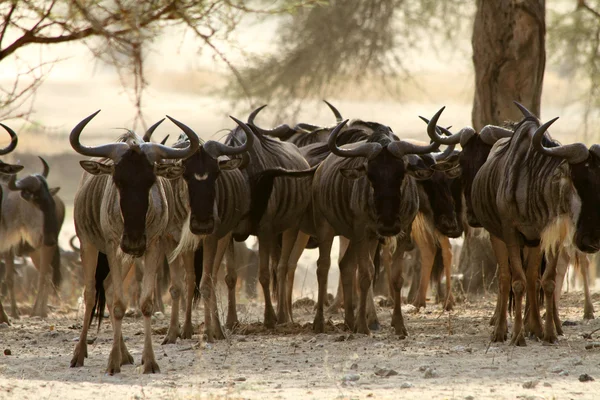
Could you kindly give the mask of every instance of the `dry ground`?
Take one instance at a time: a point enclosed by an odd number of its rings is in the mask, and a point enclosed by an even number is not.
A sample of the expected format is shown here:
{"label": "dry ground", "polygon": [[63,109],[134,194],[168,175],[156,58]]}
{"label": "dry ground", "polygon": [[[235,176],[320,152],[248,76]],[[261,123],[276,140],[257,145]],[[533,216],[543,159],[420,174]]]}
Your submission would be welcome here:
{"label": "dry ground", "polygon": [[[230,335],[228,340],[212,344],[204,343],[198,335],[173,345],[160,346],[169,319],[161,315],[155,317],[153,343],[162,374],[149,376],[139,373],[143,337],[141,320],[126,317],[124,328],[125,341],[137,364],[123,367],[120,375],[106,376],[104,372],[111,344],[112,333],[108,322],[97,335],[94,328],[90,336],[95,339],[84,367],[71,370],[69,363],[81,323],[81,316],[71,309],[57,310],[46,320],[24,317],[0,331],[0,350],[10,349],[12,355],[0,355],[0,398],[38,399],[43,398],[77,399],[86,398],[142,399],[149,398],[200,399],[229,398],[299,398],[306,399],[423,398],[438,399],[520,398],[535,399],[598,398],[600,391],[600,348],[588,350],[584,347],[593,342],[581,336],[600,327],[600,320],[582,322],[581,293],[576,292],[563,295],[561,318],[575,324],[564,327],[565,333],[557,346],[546,346],[529,339],[525,348],[512,347],[507,344],[489,344],[488,318],[493,309],[494,297],[488,296],[461,303],[450,315],[431,303],[419,313],[409,312],[405,315],[410,336],[403,341],[395,337],[389,329],[391,309],[379,309],[383,329],[369,337],[341,331],[334,325],[342,321],[340,314],[332,316],[329,334],[311,334],[309,323],[313,315],[311,306],[295,308],[297,325],[281,326],[274,332],[265,331],[258,323],[263,308],[259,303],[240,304],[240,313],[243,329]],[[597,381],[581,383],[578,378],[586,372]],[[600,295],[594,294],[595,309],[600,311]],[[200,322],[203,310],[197,310],[194,319]],[[600,331],[593,337],[600,342]]]}

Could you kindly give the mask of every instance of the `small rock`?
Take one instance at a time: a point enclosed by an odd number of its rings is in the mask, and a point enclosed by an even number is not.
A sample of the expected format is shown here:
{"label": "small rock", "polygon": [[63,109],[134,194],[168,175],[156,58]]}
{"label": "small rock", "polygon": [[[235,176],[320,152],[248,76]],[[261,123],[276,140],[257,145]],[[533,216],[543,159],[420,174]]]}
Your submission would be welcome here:
{"label": "small rock", "polygon": [[551,373],[555,373],[558,374],[564,371],[564,369],[560,367],[555,367],[550,370]]}
{"label": "small rock", "polygon": [[282,387],[282,385],[281,384],[277,384],[275,387],[275,389],[281,389]]}
{"label": "small rock", "polygon": [[425,370],[424,377],[424,378],[428,379],[438,377],[439,375],[437,371],[433,368],[428,368]]}
{"label": "small rock", "polygon": [[246,381],[246,377],[236,377],[238,378],[234,378],[234,381],[238,382],[242,382]]}
{"label": "small rock", "polygon": [[562,326],[577,326],[578,324],[577,322],[568,320],[566,320],[562,322]]}
{"label": "small rock", "polygon": [[595,379],[591,376],[587,374],[581,374],[579,377],[579,381],[582,382],[586,382],[595,381]]}
{"label": "small rock", "polygon": [[418,370],[421,372],[424,372],[429,368],[431,367],[427,365],[423,365],[421,366],[420,366]]}
{"label": "small rock", "polygon": [[475,398],[474,396],[470,395],[467,396],[463,399],[468,400],[474,400]]}
{"label": "small rock", "polygon": [[600,342],[594,342],[586,344],[585,349],[589,349],[588,350],[596,348],[600,348]]}
{"label": "small rock", "polygon": [[562,376],[569,376],[569,372],[570,371],[564,370],[562,371],[557,375]]}
{"label": "small rock", "polygon": [[95,343],[96,339],[97,338],[88,338],[86,342],[87,342],[88,345],[91,345]]}
{"label": "small rock", "polygon": [[161,312],[159,311],[154,313],[154,317],[157,319],[162,320],[165,318],[164,314]]}
{"label": "small rock", "polygon": [[356,370],[358,369],[358,365],[357,363],[353,363],[350,367],[351,370]]}
{"label": "small rock", "polygon": [[538,385],[539,381],[535,380],[531,380],[533,381],[528,381],[524,383],[523,383],[522,387],[526,389],[533,389]]}
{"label": "small rock", "polygon": [[347,382],[355,382],[359,380],[360,379],[360,375],[356,374],[346,374],[342,379],[342,381]]}
{"label": "small rock", "polygon": [[466,347],[461,345],[459,345],[454,347],[450,350],[457,352],[464,352],[466,351]]}
{"label": "small rock", "polygon": [[578,357],[573,360],[573,364],[574,366],[583,365],[583,359],[579,357]]}
{"label": "small rock", "polygon": [[5,349],[4,351],[4,355],[8,356],[12,355],[12,353],[10,349]]}
{"label": "small rock", "polygon": [[548,382],[544,382],[543,385],[545,387],[552,387],[552,385]]}
{"label": "small rock", "polygon": [[375,375],[382,377],[388,377],[398,375],[398,374],[399,373],[392,369],[383,368],[379,368],[375,370]]}
{"label": "small rock", "polygon": [[412,383],[408,382],[403,382],[405,383],[402,383],[400,387],[402,388],[400,389],[405,389],[412,388],[414,385]]}
{"label": "small rock", "polygon": [[5,329],[9,328],[9,325],[5,322],[1,323],[0,324],[0,329]]}

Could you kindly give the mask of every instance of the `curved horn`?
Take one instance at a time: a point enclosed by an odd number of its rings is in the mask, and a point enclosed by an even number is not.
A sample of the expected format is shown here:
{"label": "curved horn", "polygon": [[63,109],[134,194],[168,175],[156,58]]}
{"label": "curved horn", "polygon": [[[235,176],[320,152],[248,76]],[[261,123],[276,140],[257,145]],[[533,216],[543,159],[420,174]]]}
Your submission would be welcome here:
{"label": "curved horn", "polygon": [[434,152],[439,149],[440,144],[434,141],[428,145],[424,146],[406,142],[407,141],[394,141],[387,146],[388,151],[396,158],[401,158],[405,155],[410,154],[424,154]]}
{"label": "curved horn", "polygon": [[170,135],[166,135],[164,139],[160,142],[161,145],[165,145],[167,141],[168,140]]}
{"label": "curved horn", "polygon": [[338,135],[342,129],[347,123],[349,119],[346,119],[336,126],[330,134],[328,140],[328,146],[331,152],[336,155],[342,157],[365,157],[370,159],[376,156],[383,148],[381,144],[377,143],[363,143],[357,147],[350,149],[343,149],[337,146],[336,142]]}
{"label": "curved horn", "polygon": [[517,101],[513,101],[513,102],[519,109],[525,118],[531,117],[537,119],[537,117],[530,112],[527,108],[518,102]]}
{"label": "curved horn", "polygon": [[489,145],[494,145],[498,140],[503,138],[512,137],[513,132],[512,130],[492,125],[485,125],[480,132],[480,137],[483,142]]}
{"label": "curved horn", "polygon": [[268,105],[266,104],[265,104],[252,111],[250,114],[247,120],[247,123],[250,124],[254,124],[254,120],[258,113]]}
{"label": "curved horn", "polygon": [[[457,144],[460,142],[461,132],[452,135],[450,131],[446,130],[445,133],[450,134],[450,136],[446,137],[441,136],[438,132],[437,122],[445,108],[445,105],[435,114],[431,120],[427,122],[426,118],[420,117],[420,118],[428,123],[427,132],[431,140],[441,144],[450,145]],[[439,127],[442,131],[446,128]]]}
{"label": "curved horn", "polygon": [[2,149],[0,149],[0,155],[4,155],[9,153],[13,151],[16,147],[18,142],[18,138],[15,132],[9,127],[1,123],[0,124],[9,134],[11,138],[11,142],[10,143],[6,148]]}
{"label": "curved horn", "polygon": [[143,137],[144,142],[149,142],[151,141],[151,137],[154,132],[157,128],[164,120],[164,118],[163,118],[148,128]]}
{"label": "curved horn", "polygon": [[314,125],[306,123],[299,123],[293,128],[296,129],[296,130],[299,129],[306,131],[307,133],[321,128],[321,127]]}
{"label": "curved horn", "polygon": [[224,144],[217,141],[211,140],[205,143],[203,147],[206,152],[213,158],[215,159],[220,156],[225,155],[229,156],[238,155],[246,152],[253,147],[254,139],[254,135],[252,131],[249,126],[234,117],[230,116],[230,118],[236,122],[244,131],[246,136],[246,140],[244,144],[238,147],[228,146]]}
{"label": "curved horn", "polygon": [[535,133],[532,140],[532,144],[535,150],[543,154],[548,156],[564,158],[568,162],[571,164],[581,163],[587,159],[589,155],[589,151],[585,145],[581,143],[576,143],[548,148],[543,145],[542,141],[544,134],[547,130],[558,118],[557,117],[547,122],[538,128]]}
{"label": "curved horn", "polygon": [[31,190],[35,190],[40,186],[40,181],[35,176],[29,175],[24,178],[17,181],[16,178],[16,174],[12,174],[10,178],[8,184],[8,188],[12,191],[18,191],[26,189],[31,188]]}
{"label": "curved horn", "polygon": [[161,159],[186,159],[193,155],[198,149],[200,145],[200,141],[196,133],[186,125],[167,115],[166,117],[181,129],[189,139],[190,145],[184,148],[173,148],[160,144],[151,144]]}
{"label": "curved horn", "polygon": [[437,161],[441,161],[446,159],[448,157],[453,153],[455,149],[455,145],[449,145],[451,146],[447,146],[447,147],[443,152],[439,153],[433,155],[435,160]]}
{"label": "curved horn", "polygon": [[324,100],[323,100],[328,106],[331,110],[336,118],[336,121],[338,124],[342,122],[343,120],[343,118],[340,112],[331,104],[328,101]]}
{"label": "curved horn", "polygon": [[43,165],[43,169],[42,176],[45,178],[47,178],[49,173],[49,169],[50,169],[48,164],[45,160],[45,159],[40,156],[37,157],[41,160],[41,161]]}
{"label": "curved horn", "polygon": [[71,132],[69,137],[70,143],[73,149],[80,154],[92,157],[106,157],[114,160],[130,147],[126,143],[116,142],[94,147],[89,147],[81,145],[79,139],[84,127],[101,111],[99,110],[84,119],[76,125]]}
{"label": "curved horn", "polygon": [[70,247],[71,245],[72,250],[76,252],[80,252],[81,249],[75,245],[75,242],[74,242],[77,237],[77,235],[73,235],[70,239],[69,242]]}

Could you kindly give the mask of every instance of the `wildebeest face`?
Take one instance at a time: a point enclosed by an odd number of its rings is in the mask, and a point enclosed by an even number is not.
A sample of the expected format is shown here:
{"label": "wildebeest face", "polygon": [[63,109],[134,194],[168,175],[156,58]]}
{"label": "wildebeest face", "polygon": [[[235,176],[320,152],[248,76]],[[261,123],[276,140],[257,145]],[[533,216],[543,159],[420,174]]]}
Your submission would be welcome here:
{"label": "wildebeest face", "polygon": [[594,253],[600,250],[600,214],[598,214],[598,208],[600,204],[600,191],[597,190],[600,186],[600,158],[595,153],[590,152],[588,159],[582,163],[574,164],[570,164],[571,177],[574,185],[581,200],[581,208],[579,217],[577,222],[576,231],[574,239],[577,246],[581,251],[589,253]]}
{"label": "wildebeest face", "polygon": [[458,165],[458,160],[456,156],[452,156],[449,160],[436,163],[431,160],[425,162],[431,169],[435,171],[429,179],[420,182],[424,189],[428,197],[433,214],[435,227],[444,235],[454,238],[459,237],[462,233],[462,228],[457,217],[458,213],[457,204],[460,204],[462,194],[456,191],[454,182],[459,180],[461,173],[461,169]]}
{"label": "wildebeest face", "polygon": [[487,144],[482,141],[479,135],[475,135],[464,145],[460,155],[459,162],[461,169],[461,180],[467,209],[466,211],[468,224],[473,227],[482,227],[473,212],[471,194],[472,186],[475,176],[486,160],[491,150],[492,146]]}
{"label": "wildebeest face", "polygon": [[222,170],[229,170],[237,168],[241,163],[242,159],[237,159],[217,160],[213,158],[201,147],[193,156],[184,161],[185,171],[183,175],[188,187],[190,211],[190,231],[196,235],[213,233],[215,226],[215,220],[216,204],[216,184]]}
{"label": "wildebeest face", "polygon": [[20,191],[21,197],[33,205],[41,211],[43,215],[43,242],[45,246],[53,246],[57,244],[59,231],[59,226],[56,214],[55,202],[53,197],[58,192],[60,188],[48,188],[47,182],[43,177],[36,174],[22,179],[18,184],[23,187]]}
{"label": "wildebeest face", "polygon": [[383,236],[394,236],[400,234],[402,227],[401,215],[402,185],[404,180],[407,175],[420,179],[428,179],[433,172],[423,162],[411,163],[393,156],[386,148],[375,157],[366,162],[361,168],[340,170],[344,177],[348,179],[355,179],[365,174],[373,190],[373,200],[377,221],[377,233]]}
{"label": "wildebeest face", "polygon": [[95,175],[110,174],[119,193],[121,212],[124,224],[124,229],[120,245],[123,252],[138,257],[144,254],[146,247],[146,237],[145,233],[146,223],[146,215],[148,211],[150,189],[155,184],[157,175],[170,179],[175,179],[183,174],[183,167],[176,164],[170,164],[150,163],[146,155],[137,148],[133,147],[123,154],[116,164],[104,164],[88,160],[79,162],[87,172]]}

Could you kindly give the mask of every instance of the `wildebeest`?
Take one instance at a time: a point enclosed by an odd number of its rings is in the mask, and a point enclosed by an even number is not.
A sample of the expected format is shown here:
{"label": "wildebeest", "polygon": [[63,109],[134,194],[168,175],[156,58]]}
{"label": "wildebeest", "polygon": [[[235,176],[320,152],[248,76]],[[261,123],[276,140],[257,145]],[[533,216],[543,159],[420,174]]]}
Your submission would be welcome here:
{"label": "wildebeest", "polygon": [[[478,220],[491,233],[502,238],[507,247],[512,277],[512,287],[515,294],[515,323],[511,344],[524,345],[522,313],[522,300],[526,286],[529,309],[526,329],[550,344],[555,342],[561,326],[554,298],[557,255],[560,246],[565,240],[569,240],[574,229],[573,240],[578,249],[585,252],[596,252],[600,247],[600,233],[596,209],[600,202],[599,194],[592,189],[598,182],[600,167],[600,146],[594,145],[589,149],[581,143],[562,146],[544,134],[556,118],[540,126],[539,120],[524,107],[517,103],[524,116],[510,139],[498,141],[473,182],[473,209]],[[542,277],[542,286],[545,297],[547,314],[543,335],[536,295],[536,281],[543,256],[547,259],[546,269]],[[522,266],[523,251],[526,246],[527,281]]]}
{"label": "wildebeest", "polygon": [[[247,125],[232,117],[241,127],[246,135],[245,143],[239,147],[229,146],[212,140],[202,143],[195,153],[182,162],[185,171],[180,178],[171,181],[175,197],[170,227],[170,234],[179,244],[170,257],[171,264],[178,264],[180,257],[183,262],[186,274],[186,311],[182,337],[191,338],[193,332],[191,318],[192,304],[196,271],[194,267],[199,261],[202,266],[202,274],[199,288],[205,303],[205,332],[209,341],[224,338],[218,315],[214,281],[222,259],[234,233],[238,227],[243,232],[248,231],[247,224],[250,203],[248,182],[238,168],[242,163],[242,158],[233,158],[247,152],[254,145],[254,135]],[[173,303],[170,327],[163,343],[174,343],[180,334],[178,317],[180,282],[183,274],[175,272],[181,267],[172,265],[171,292]],[[184,124],[174,121],[189,137],[196,134]],[[182,137],[173,147],[189,147],[189,141]],[[230,307],[235,308],[235,297],[230,299]],[[227,323],[231,326],[238,321],[228,319]],[[228,272],[236,267],[227,263]],[[202,245],[202,252],[196,253],[197,247]],[[193,259],[201,254],[202,260]]]}
{"label": "wildebeest", "polygon": [[43,172],[39,174],[32,174],[17,180],[15,175],[11,175],[9,179],[0,183],[3,192],[2,201],[2,224],[0,224],[0,251],[4,256],[6,267],[6,280],[11,300],[11,316],[17,319],[18,313],[14,291],[14,257],[16,253],[30,256],[39,273],[38,280],[38,291],[31,315],[42,317],[47,317],[47,305],[50,286],[50,276],[53,285],[57,288],[61,281],[60,260],[60,254],[58,244],[58,236],[65,216],[65,205],[56,194],[60,188],[49,188],[46,179],[49,173],[50,168],[44,159],[40,157],[43,165]]}
{"label": "wildebeest", "polygon": [[[0,155],[4,155],[8,154],[13,151],[16,147],[18,143],[18,138],[15,132],[5,124],[1,123],[0,124],[9,134],[11,138],[11,141],[8,146],[0,150]],[[4,163],[3,161],[0,161],[0,174],[14,174],[22,170],[24,166]],[[5,312],[1,300],[0,303],[0,323],[5,323],[10,324],[8,317]],[[4,191],[0,190],[0,196],[3,197],[3,192]],[[0,223],[2,223],[1,216],[0,212]]]}
{"label": "wildebeest", "polygon": [[[323,309],[326,293],[327,274],[329,270],[331,245],[335,235],[342,235],[350,239],[349,245],[340,263],[344,295],[345,322],[348,327],[360,333],[370,333],[366,317],[367,293],[370,287],[373,270],[372,257],[375,251],[379,237],[395,237],[401,240],[408,239],[412,223],[418,211],[419,201],[415,179],[427,179],[433,173],[420,158],[412,155],[429,153],[438,145],[421,146],[402,141],[393,141],[385,130],[375,131],[368,140],[339,147],[336,143],[337,137],[347,120],[333,130],[328,140],[328,146],[332,153],[320,165],[313,180],[313,205],[314,219],[319,245],[319,259],[317,263],[317,273],[319,288],[317,311],[314,323],[315,330],[322,331],[324,322]],[[400,307],[400,292],[402,284],[402,272],[395,274],[395,305],[392,324],[399,335],[406,335]],[[354,267],[358,263],[360,295],[358,320],[355,325],[352,301],[352,284]]]}
{"label": "wildebeest", "polygon": [[144,256],[144,274],[141,301],[141,310],[144,317],[144,349],[142,355],[143,373],[154,373],[160,371],[155,359],[151,337],[152,294],[155,283],[156,271],[163,260],[160,239],[168,227],[169,205],[173,200],[173,193],[166,179],[175,179],[183,173],[182,165],[161,162],[170,159],[184,159],[194,154],[199,145],[199,138],[192,134],[188,148],[175,149],[159,144],[147,143],[133,132],[128,130],[115,142],[93,147],[82,146],[79,138],[85,126],[98,114],[99,110],[78,123],[70,133],[70,143],[74,150],[80,154],[96,158],[80,162],[84,172],[74,201],[74,219],[76,231],[81,243],[81,253],[85,279],[85,311],[83,327],[71,361],[71,367],[82,366],[87,353],[87,335],[96,301],[101,300],[104,275],[98,277],[100,283],[97,287],[97,269],[109,267],[112,280],[113,297],[110,312],[113,328],[113,344],[107,367],[107,374],[119,373],[121,364],[133,363],[133,358],[127,350],[122,335],[122,321],[125,311],[125,303],[123,293],[123,280],[133,258]]}

